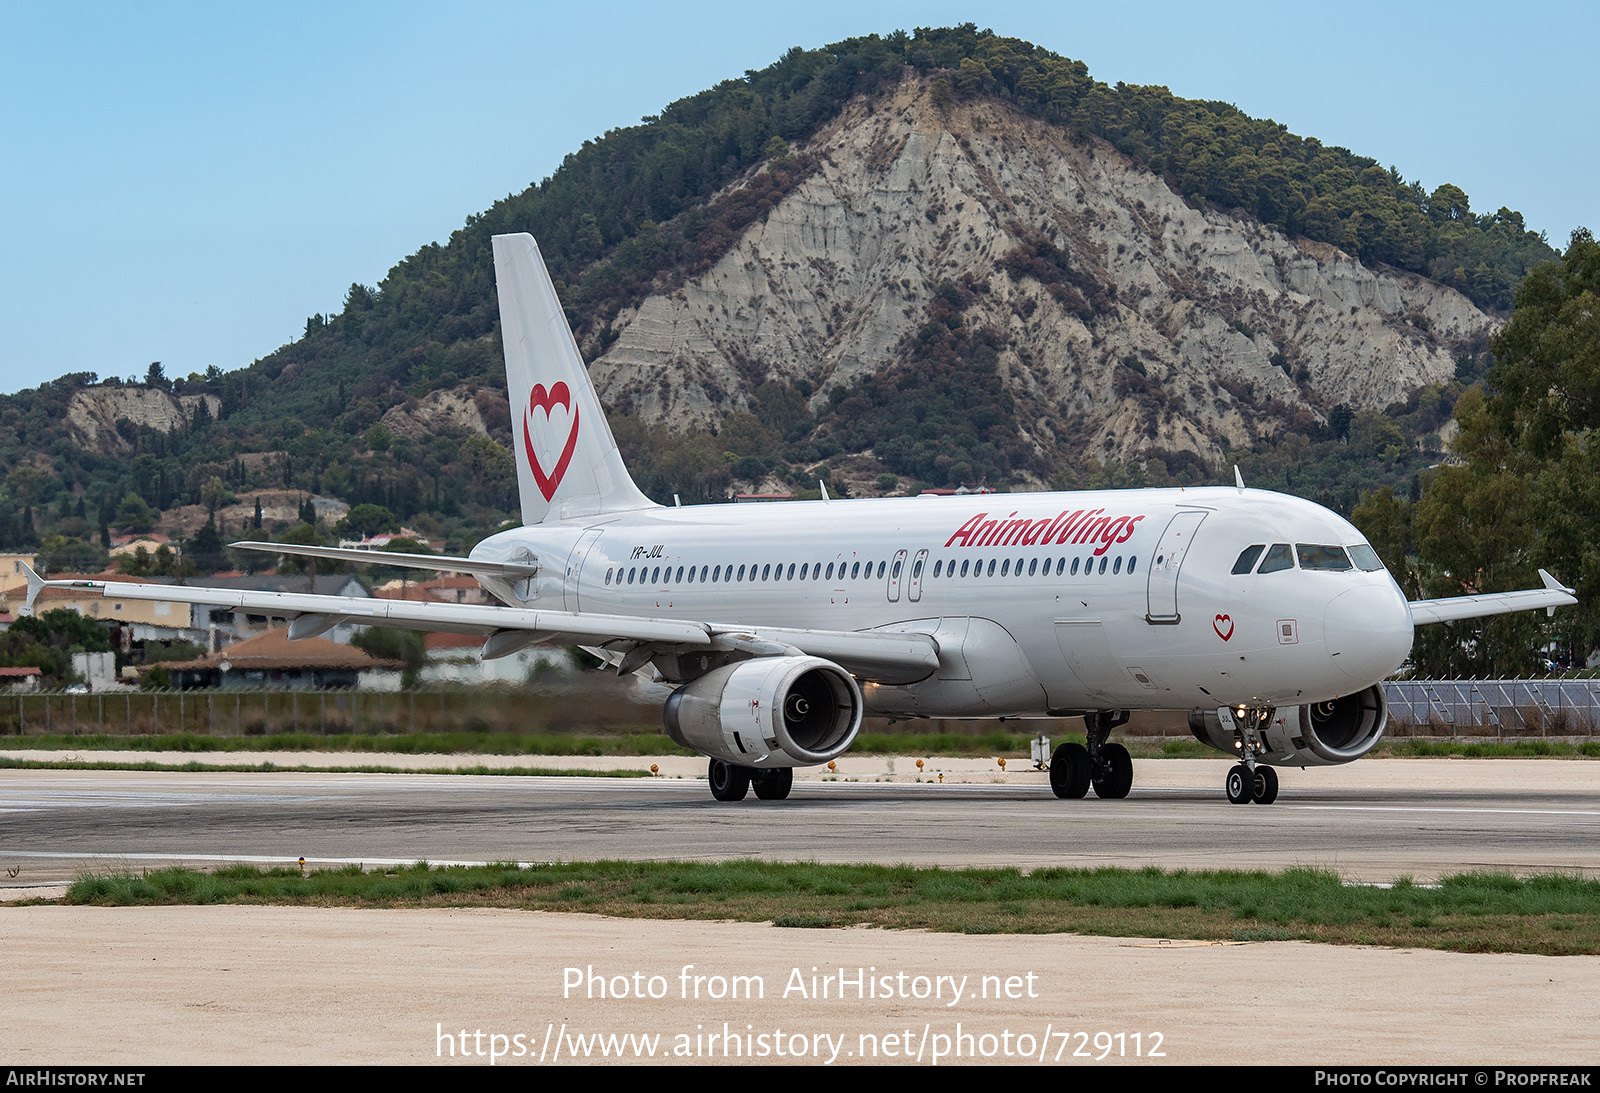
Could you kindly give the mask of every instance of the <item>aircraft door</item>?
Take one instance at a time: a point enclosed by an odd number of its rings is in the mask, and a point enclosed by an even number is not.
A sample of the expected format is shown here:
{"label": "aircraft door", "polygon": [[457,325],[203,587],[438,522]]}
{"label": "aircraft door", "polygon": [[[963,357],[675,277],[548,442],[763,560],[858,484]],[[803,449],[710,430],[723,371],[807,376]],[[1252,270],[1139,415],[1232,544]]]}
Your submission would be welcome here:
{"label": "aircraft door", "polygon": [[601,529],[591,529],[584,532],[570,552],[565,571],[564,586],[564,598],[567,611],[581,611],[580,580],[586,557],[603,532]]}
{"label": "aircraft door", "polygon": [[1180,620],[1177,602],[1177,581],[1180,568],[1197,528],[1208,514],[1202,510],[1181,510],[1174,516],[1163,533],[1150,564],[1147,588],[1147,622],[1153,624],[1177,624]]}
{"label": "aircraft door", "polygon": [[915,602],[920,601],[925,566],[928,549],[922,549],[917,552],[911,566],[908,597],[910,601]]}
{"label": "aircraft door", "polygon": [[907,551],[903,549],[896,552],[890,567],[888,583],[888,598],[890,602],[898,602],[900,598],[903,573],[907,555]]}

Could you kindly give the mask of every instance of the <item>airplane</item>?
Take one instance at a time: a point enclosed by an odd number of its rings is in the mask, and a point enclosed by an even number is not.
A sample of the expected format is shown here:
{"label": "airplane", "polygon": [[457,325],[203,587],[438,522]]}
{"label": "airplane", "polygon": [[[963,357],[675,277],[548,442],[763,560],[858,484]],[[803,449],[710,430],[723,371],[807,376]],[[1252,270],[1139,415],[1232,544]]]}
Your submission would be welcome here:
{"label": "airplane", "polygon": [[[1051,789],[1060,798],[1126,798],[1134,781],[1129,750],[1108,738],[1136,710],[1186,710],[1196,739],[1237,759],[1224,781],[1230,802],[1270,804],[1279,792],[1275,767],[1348,764],[1376,748],[1388,723],[1383,681],[1408,658],[1416,625],[1577,603],[1574,593],[1541,569],[1542,589],[1409,602],[1358,529],[1331,511],[1294,496],[1235,486],[840,500],[748,505],[659,506],[643,495],[628,474],[534,238],[518,233],[492,239],[519,480],[522,526],[489,536],[462,558],[383,553],[383,564],[473,574],[500,605],[440,604],[116,582],[115,596],[222,605],[288,618],[290,639],[312,637],[344,622],[481,635],[486,659],[541,642],[587,647],[622,674],[647,668],[674,689],[664,706],[665,727],[673,740],[708,757],[709,789],[718,801],[787,798],[796,767],[826,764],[848,752],[865,718],[1085,718],[1086,744],[1062,743],[1048,761]],[[369,550],[246,542],[233,546],[365,564],[375,560]],[[42,587],[100,587],[104,581],[48,581],[29,571],[29,608]]]}

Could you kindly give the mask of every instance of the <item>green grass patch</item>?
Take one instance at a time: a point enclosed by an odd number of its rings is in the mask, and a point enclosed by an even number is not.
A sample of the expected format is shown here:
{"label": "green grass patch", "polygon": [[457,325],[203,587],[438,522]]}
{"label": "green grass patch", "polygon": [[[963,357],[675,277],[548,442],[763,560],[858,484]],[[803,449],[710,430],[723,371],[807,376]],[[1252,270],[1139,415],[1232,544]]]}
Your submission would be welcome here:
{"label": "green grass patch", "polygon": [[1308,869],[1269,872],[1101,869],[951,869],[749,861],[648,863],[611,861],[528,866],[432,867],[424,863],[381,872],[349,867],[300,873],[298,868],[229,867],[212,872],[172,869],[81,877],[69,889],[64,902],[95,905],[247,903],[373,907],[489,907],[596,912],[612,916],[767,921],[790,929],[865,925],[969,933],[1048,933],[1248,941],[1279,940],[1556,955],[1600,954],[1600,881],[1574,876],[1457,875],[1427,888],[1403,880],[1389,887],[1345,885],[1334,873]]}

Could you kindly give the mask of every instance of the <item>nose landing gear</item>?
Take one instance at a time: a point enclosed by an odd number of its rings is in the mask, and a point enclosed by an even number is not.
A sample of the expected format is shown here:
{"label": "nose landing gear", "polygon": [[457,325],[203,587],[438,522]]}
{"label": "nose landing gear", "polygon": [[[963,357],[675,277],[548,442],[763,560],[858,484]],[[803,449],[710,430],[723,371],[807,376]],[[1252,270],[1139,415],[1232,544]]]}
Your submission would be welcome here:
{"label": "nose landing gear", "polygon": [[1279,787],[1277,773],[1272,767],[1258,764],[1262,734],[1276,713],[1273,707],[1222,708],[1217,711],[1223,723],[1234,728],[1242,761],[1230,769],[1224,783],[1229,803],[1240,804],[1252,803],[1269,804],[1276,800]]}

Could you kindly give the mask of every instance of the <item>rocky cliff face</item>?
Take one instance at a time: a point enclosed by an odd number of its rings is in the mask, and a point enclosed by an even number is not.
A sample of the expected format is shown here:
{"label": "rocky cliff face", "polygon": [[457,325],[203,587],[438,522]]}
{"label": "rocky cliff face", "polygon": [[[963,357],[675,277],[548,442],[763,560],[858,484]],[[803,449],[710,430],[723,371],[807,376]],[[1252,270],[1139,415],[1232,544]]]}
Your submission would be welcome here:
{"label": "rocky cliff face", "polygon": [[95,387],[77,392],[69,402],[67,417],[75,439],[84,447],[113,455],[131,450],[132,444],[117,430],[117,421],[124,420],[165,433],[186,428],[192,423],[200,403],[204,402],[210,415],[215,419],[221,408],[221,399],[214,395],[195,395],[175,396],[160,389],[143,387]]}
{"label": "rocky cliff face", "polygon": [[[1263,434],[1321,419],[1336,404],[1382,409],[1420,385],[1451,379],[1457,352],[1482,340],[1493,322],[1460,294],[1412,274],[1366,267],[1334,247],[1295,239],[1227,211],[1193,209],[1158,178],[1102,142],[1063,131],[991,102],[938,104],[924,83],[912,77],[889,98],[856,103],[803,149],[819,166],[705,274],[618,316],[615,340],[591,368],[605,401],[674,427],[715,426],[727,411],[748,408],[752,391],[766,378],[809,382],[819,405],[830,388],[915,359],[915,338],[941,282],[964,282],[978,297],[964,319],[1002,331],[1001,373],[1028,438],[1048,457],[1066,451],[1127,461],[1152,448],[1193,451],[1210,460]],[[1017,254],[1055,254],[1067,284],[1029,273]]]}

